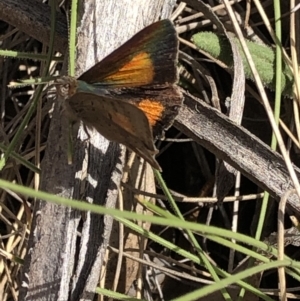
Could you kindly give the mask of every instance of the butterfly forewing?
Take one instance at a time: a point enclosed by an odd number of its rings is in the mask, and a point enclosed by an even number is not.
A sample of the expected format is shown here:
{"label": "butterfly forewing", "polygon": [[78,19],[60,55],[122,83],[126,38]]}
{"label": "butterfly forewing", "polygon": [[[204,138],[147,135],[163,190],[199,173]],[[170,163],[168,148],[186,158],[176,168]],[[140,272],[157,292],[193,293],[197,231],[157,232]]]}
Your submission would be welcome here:
{"label": "butterfly forewing", "polygon": [[145,85],[159,85],[167,83],[175,83],[177,80],[177,66],[176,66],[178,51],[178,41],[175,29],[170,20],[164,20],[154,23],[142,30],[120,47],[90,69],[78,78],[89,83],[115,87],[133,87]]}

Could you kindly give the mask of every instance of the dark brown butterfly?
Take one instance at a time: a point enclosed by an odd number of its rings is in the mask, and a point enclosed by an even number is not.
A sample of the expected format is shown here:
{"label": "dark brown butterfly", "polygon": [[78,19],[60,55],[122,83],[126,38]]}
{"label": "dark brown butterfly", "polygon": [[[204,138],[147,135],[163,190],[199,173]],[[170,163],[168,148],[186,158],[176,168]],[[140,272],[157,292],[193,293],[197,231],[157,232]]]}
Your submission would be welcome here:
{"label": "dark brown butterfly", "polygon": [[83,74],[77,79],[69,77],[63,77],[57,81],[59,85],[58,93],[65,98],[66,107],[73,117],[82,121],[87,127],[92,127],[109,140],[123,144],[138,154],[156,169],[161,170],[159,165],[154,157],[158,152],[154,144],[154,139],[162,136],[165,130],[171,126],[182,103],[182,94],[176,85],[177,79],[178,40],[175,29],[169,20],[163,20],[152,24],[138,33],[116,50]]}

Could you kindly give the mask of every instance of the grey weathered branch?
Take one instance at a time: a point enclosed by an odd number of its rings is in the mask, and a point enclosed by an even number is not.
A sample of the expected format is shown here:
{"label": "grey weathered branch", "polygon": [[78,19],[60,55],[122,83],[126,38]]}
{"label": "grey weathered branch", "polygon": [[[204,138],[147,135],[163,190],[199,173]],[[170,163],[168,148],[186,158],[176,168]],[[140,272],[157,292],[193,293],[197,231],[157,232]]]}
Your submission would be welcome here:
{"label": "grey weathered branch", "polygon": [[[51,11],[50,6],[44,4],[40,1],[32,0],[0,0],[0,19],[17,28],[31,37],[47,45],[49,44],[51,31],[50,22]],[[65,16],[61,12],[56,12],[56,37],[54,41],[54,49],[64,54],[68,48],[68,30]]]}
{"label": "grey weathered branch", "polygon": [[[185,104],[179,114],[174,125],[186,135],[213,153],[219,158],[227,162],[263,189],[267,191],[274,197],[278,199],[282,197],[286,191],[293,188],[285,163],[281,155],[273,151],[259,139],[241,126],[237,125],[224,115],[217,110],[209,106],[204,102],[196,99],[189,94],[185,94]],[[295,195],[291,195],[288,200],[288,204],[299,217],[300,215],[300,205],[299,200]],[[300,168],[294,167],[299,179],[300,177]]]}

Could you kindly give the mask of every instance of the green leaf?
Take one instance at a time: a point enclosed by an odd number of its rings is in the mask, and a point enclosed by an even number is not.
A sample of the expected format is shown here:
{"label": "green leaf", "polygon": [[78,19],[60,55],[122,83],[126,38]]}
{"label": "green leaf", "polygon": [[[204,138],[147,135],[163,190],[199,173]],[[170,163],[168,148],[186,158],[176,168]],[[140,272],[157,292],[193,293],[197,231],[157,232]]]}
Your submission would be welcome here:
{"label": "green leaf", "polygon": [[[233,58],[229,42],[225,36],[218,35],[212,32],[201,32],[192,36],[192,40],[199,49],[209,54],[214,58],[219,60],[225,64],[230,68],[233,68]],[[248,47],[259,74],[264,85],[274,92],[275,89],[275,51],[271,48],[267,46],[258,44],[250,41],[245,41]],[[281,85],[281,90],[284,96],[292,97],[293,93],[293,85],[294,81],[293,76],[289,68],[286,64],[283,64],[282,80]],[[254,80],[250,67],[242,49],[238,39],[235,39],[236,43],[239,48],[243,63],[246,78],[249,79]]]}

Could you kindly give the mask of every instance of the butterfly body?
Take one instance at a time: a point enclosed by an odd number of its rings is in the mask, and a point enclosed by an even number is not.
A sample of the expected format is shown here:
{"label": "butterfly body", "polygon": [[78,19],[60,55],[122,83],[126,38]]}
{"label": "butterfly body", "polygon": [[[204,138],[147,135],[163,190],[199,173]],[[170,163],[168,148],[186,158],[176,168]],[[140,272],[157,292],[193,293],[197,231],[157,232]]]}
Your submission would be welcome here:
{"label": "butterfly body", "polygon": [[182,103],[182,95],[179,89],[175,84],[177,80],[177,64],[178,42],[176,32],[170,20],[164,20],[152,24],[141,31],[119,48],[76,79],[69,77],[64,77],[59,80],[60,87],[59,92],[65,99],[66,107],[73,117],[82,121],[88,126],[94,128],[107,139],[123,144],[141,156],[156,169],[160,168],[154,157],[157,152],[153,139],[163,136],[164,131],[170,127]]}

